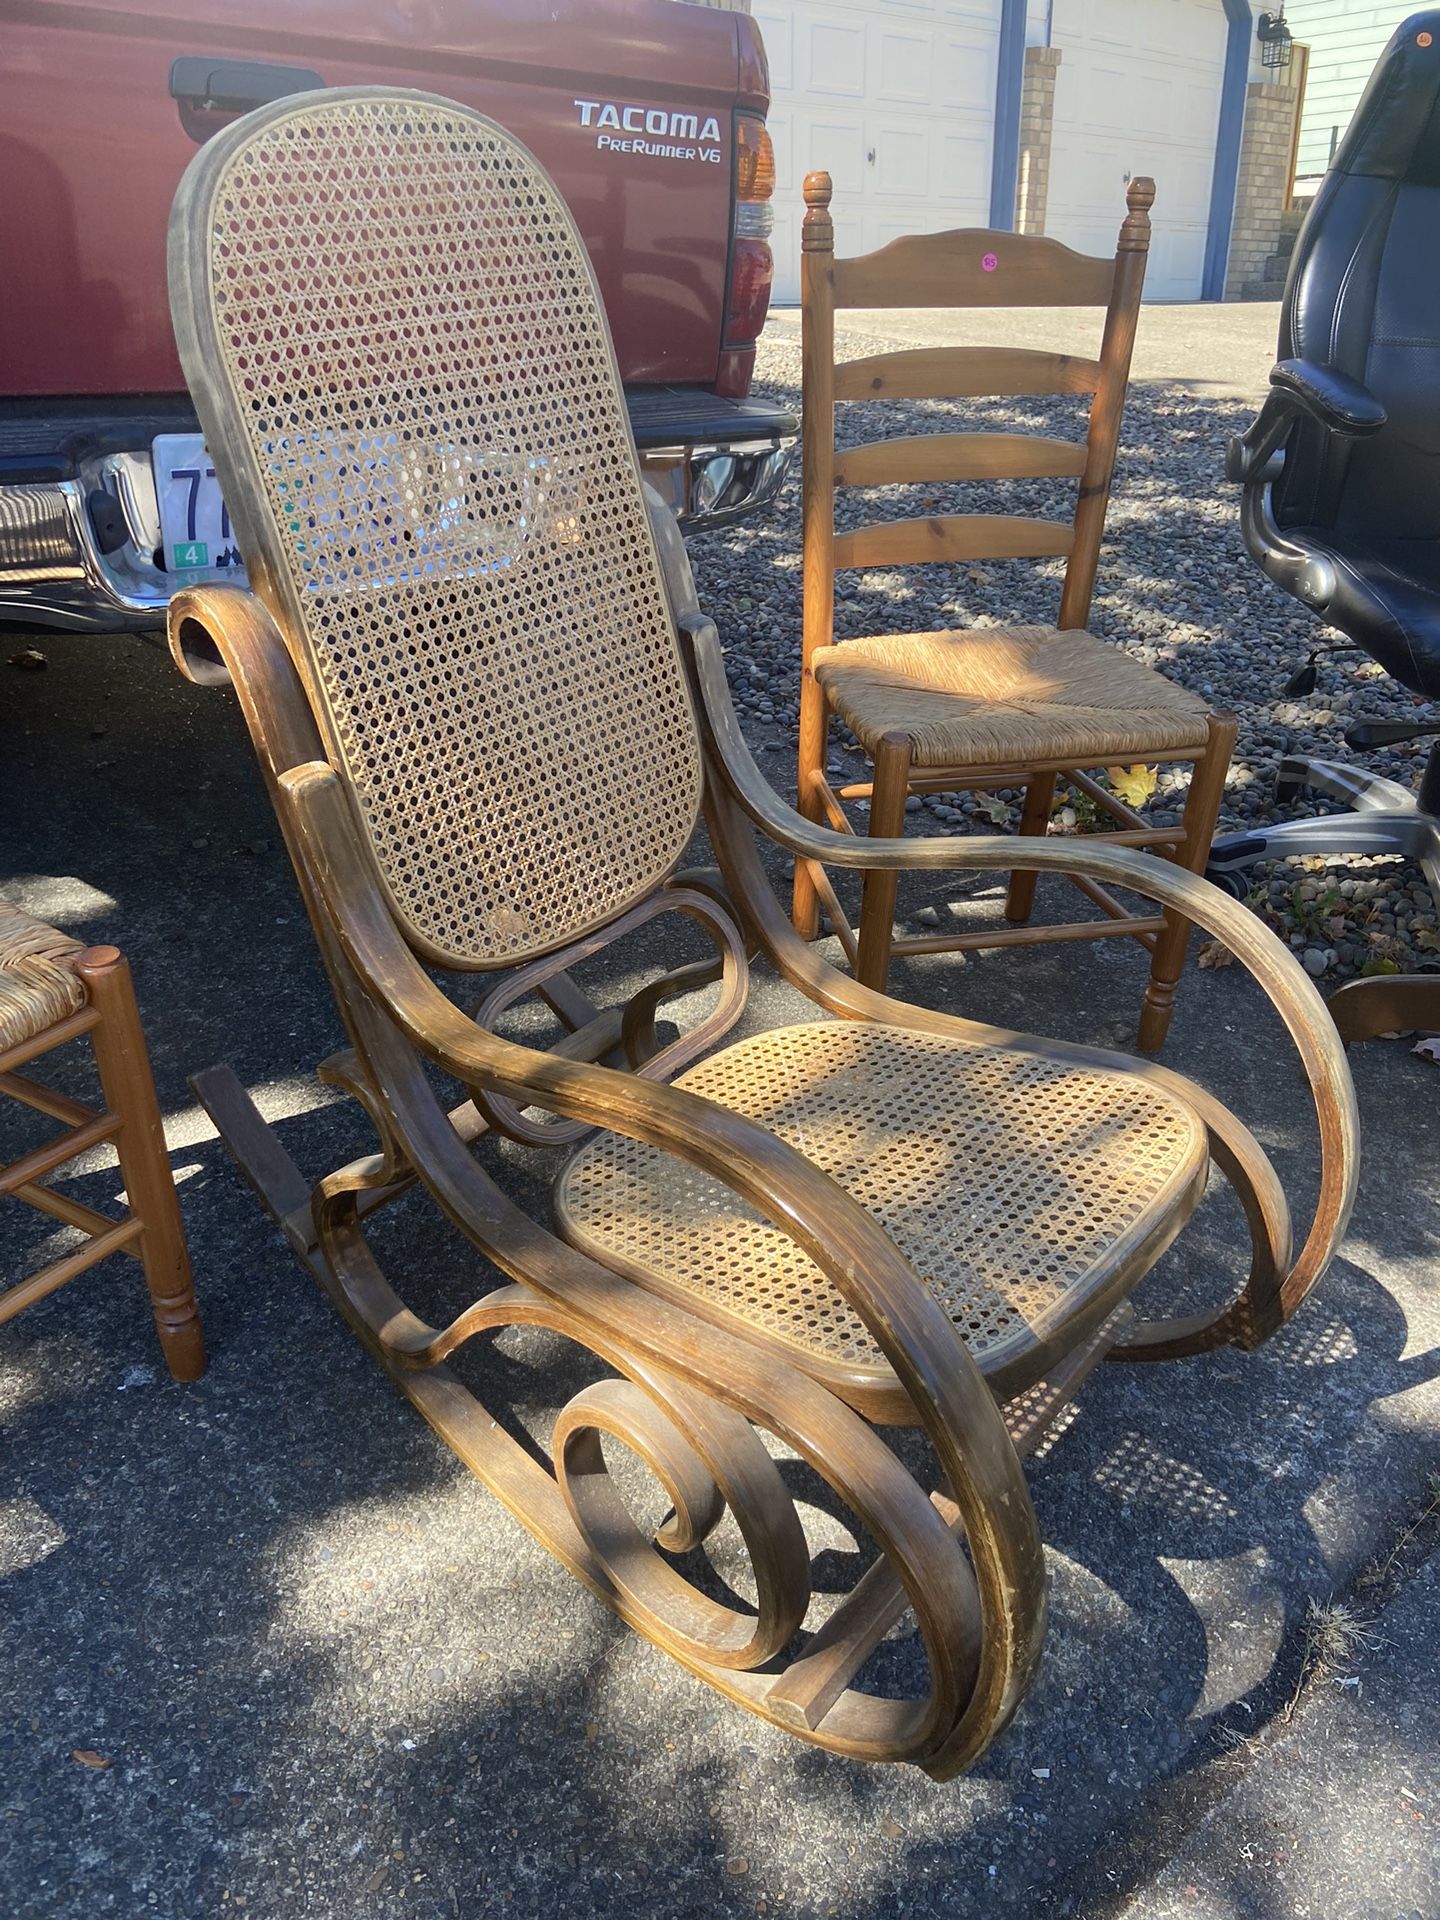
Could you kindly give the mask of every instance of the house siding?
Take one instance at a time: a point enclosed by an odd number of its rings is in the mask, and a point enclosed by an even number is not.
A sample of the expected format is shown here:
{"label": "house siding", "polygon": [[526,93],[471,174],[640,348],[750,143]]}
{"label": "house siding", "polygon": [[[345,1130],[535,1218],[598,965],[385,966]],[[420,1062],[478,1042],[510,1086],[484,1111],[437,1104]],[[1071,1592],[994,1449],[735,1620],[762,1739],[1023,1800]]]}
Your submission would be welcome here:
{"label": "house siding", "polygon": [[1417,10],[1418,0],[1388,0],[1387,4],[1366,5],[1355,0],[1287,0],[1286,21],[1295,40],[1310,46],[1311,54],[1301,126],[1297,176],[1311,179],[1326,172],[1335,142],[1342,138],[1376,61],[1396,27]]}

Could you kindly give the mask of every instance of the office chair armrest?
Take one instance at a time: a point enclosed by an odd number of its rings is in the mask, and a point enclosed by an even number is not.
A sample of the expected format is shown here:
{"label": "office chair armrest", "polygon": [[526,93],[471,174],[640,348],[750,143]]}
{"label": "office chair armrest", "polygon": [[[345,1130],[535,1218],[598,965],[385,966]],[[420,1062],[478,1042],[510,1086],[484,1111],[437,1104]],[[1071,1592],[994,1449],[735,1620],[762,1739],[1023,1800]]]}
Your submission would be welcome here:
{"label": "office chair armrest", "polygon": [[1246,485],[1276,477],[1270,466],[1295,420],[1304,415],[1330,432],[1347,439],[1366,437],[1387,423],[1386,409],[1364,385],[1331,365],[1289,358],[1272,368],[1270,392],[1258,416],[1246,432],[1230,441],[1226,457],[1226,477],[1233,482]]}
{"label": "office chair armrest", "polygon": [[1359,381],[1332,366],[1304,360],[1289,359],[1277,363],[1272,370],[1270,403],[1278,400],[1316,420],[1329,431],[1351,438],[1367,437],[1385,425],[1388,412],[1378,399]]}

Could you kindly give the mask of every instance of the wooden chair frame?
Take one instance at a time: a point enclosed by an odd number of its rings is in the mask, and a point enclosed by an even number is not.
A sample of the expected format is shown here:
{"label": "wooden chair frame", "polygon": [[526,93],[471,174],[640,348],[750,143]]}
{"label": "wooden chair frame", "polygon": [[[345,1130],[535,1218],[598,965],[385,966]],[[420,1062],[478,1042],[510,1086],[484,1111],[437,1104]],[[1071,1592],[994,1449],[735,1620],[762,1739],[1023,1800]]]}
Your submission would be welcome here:
{"label": "wooden chair frame", "polygon": [[[839,1187],[759,1125],[679,1090],[593,1063],[613,1052],[629,1009],[599,1013],[562,972],[550,986],[572,1029],[548,1054],[503,1041],[457,1012],[394,927],[282,635],[262,604],[237,588],[189,589],[172,602],[169,633],[177,662],[197,684],[233,683],[244,709],[351,1044],[319,1072],[356,1098],[379,1135],[381,1149],[307,1182],[228,1068],[196,1075],[193,1087],[266,1209],[367,1349],[458,1456],[602,1602],[728,1698],[810,1742],[857,1758],[913,1761],[938,1780],[964,1772],[1009,1720],[1031,1679],[1044,1635],[1045,1595],[1039,1539],[1016,1459],[1041,1439],[1097,1359],[1156,1360],[1263,1342],[1290,1317],[1323,1271],[1348,1219],[1357,1173],[1357,1115],[1342,1048],[1313,986],[1255,916],[1200,880],[1125,849],[1053,839],[859,839],[812,825],[779,801],[746,749],[729,696],[718,634],[693,603],[682,543],[654,506],[707,739],[707,827],[721,867],[711,885],[754,951],[825,1012],[1003,1046],[1022,1037],[890,999],[831,967],[794,930],[765,878],[754,829],[791,854],[866,873],[883,864],[914,871],[1079,871],[1172,905],[1229,945],[1283,1015],[1308,1077],[1320,1125],[1323,1171],[1315,1218],[1297,1255],[1284,1192],[1259,1142],[1222,1104],[1179,1075],[1098,1048],[1043,1042],[1053,1058],[1132,1071],[1181,1092],[1204,1118],[1213,1156],[1241,1200],[1253,1241],[1245,1285],[1219,1308],[1180,1320],[1122,1322],[1043,1392],[997,1408],[1004,1384],[981,1376],[893,1244]],[[802,1243],[883,1344],[944,1476],[927,1499],[867,1425],[830,1392],[746,1341],[642,1292],[538,1225],[505,1197],[468,1150],[487,1128],[478,1103],[497,1096],[653,1142],[718,1177]],[[789,1513],[743,1438],[746,1421],[778,1434],[822,1476],[884,1546],[884,1554],[828,1622],[783,1663],[776,1645],[749,1670],[695,1636],[674,1594],[651,1592],[655,1556],[577,1498],[571,1475],[595,1479],[597,1434],[616,1433],[669,1477],[680,1518],[660,1543],[671,1550],[699,1541],[714,1510],[685,1478],[697,1454],[736,1512],[755,1560],[769,1642],[793,1623],[800,1575]],[[548,1326],[601,1356],[640,1391],[613,1405],[582,1395],[557,1425],[553,1474],[538,1465],[444,1364],[465,1343],[515,1323]],[[510,1279],[440,1328],[419,1320],[387,1280],[364,1236],[369,1215],[419,1182],[458,1229]],[[924,1702],[880,1702],[848,1684],[907,1605],[913,1607],[931,1666],[932,1692]],[[447,1115],[424,1076],[427,1059],[471,1089],[472,1098]]]}
{"label": "wooden chair frame", "polygon": [[[110,1255],[122,1251],[140,1263],[146,1279],[158,1336],[170,1373],[181,1382],[195,1381],[205,1370],[204,1344],[175,1190],[128,964],[113,946],[81,948],[69,963],[86,994],[84,1007],[0,1053],[0,1093],[63,1123],[64,1130],[54,1139],[0,1169],[0,1191],[85,1234],[82,1246],[0,1292],[0,1325]],[[129,1207],[117,1221],[44,1183],[84,1152],[107,1142],[116,1148]],[[71,1040],[89,1037],[105,1104],[98,1110],[34,1079],[20,1069]]]}
{"label": "wooden chair frame", "polygon": [[[538,992],[567,1030],[548,1051],[514,1043],[462,1012],[436,982],[386,891],[347,775],[327,748],[305,644],[276,590],[276,548],[259,509],[254,462],[206,332],[206,187],[235,145],[287,117],[325,113],[327,103],[402,101],[405,111],[462,116],[478,140],[509,140],[481,117],[424,96],[361,88],[263,109],[200,152],[181,186],[171,231],[176,330],[198,409],[258,591],[195,587],[172,600],[168,630],[177,665],[196,683],[234,685],[260,761],[349,1042],[319,1073],[359,1102],[379,1149],[308,1182],[227,1068],[197,1075],[194,1089],[289,1243],[381,1366],[464,1462],[597,1598],[724,1696],[817,1746],[862,1759],[913,1762],[940,1780],[968,1768],[1014,1713],[1038,1662],[1045,1624],[1044,1556],[1020,1461],[1100,1358],[1153,1359],[1263,1341],[1298,1305],[1323,1270],[1348,1215],[1356,1179],[1356,1112],[1344,1055],[1312,983],[1255,917],[1195,877],[1119,847],[1055,841],[856,839],[808,822],[776,798],[746,749],[730,702],[718,634],[700,611],[674,518],[649,494],[649,525],[704,758],[705,822],[720,871],[676,874],[661,887],[715,932],[718,958],[663,975],[617,1009],[597,1009],[567,970],[604,943],[601,927],[519,968],[518,989]],[[969,1046],[1021,1047],[1067,1064],[1118,1069],[1171,1092],[1196,1113],[1251,1225],[1249,1277],[1216,1310],[1182,1320],[1138,1323],[1122,1301],[1158,1247],[1116,1249],[1084,1325],[1059,1328],[1025,1363],[984,1373],[896,1244],[835,1180],[757,1121],[656,1077],[658,1008],[709,979],[736,994],[749,959],[765,958],[817,1008],[844,1021],[881,1022]],[[858,869],[1081,871],[1179,909],[1228,943],[1280,1011],[1299,1053],[1319,1114],[1323,1168],[1315,1221],[1297,1257],[1284,1192],[1257,1141],[1220,1103],[1175,1074],[1103,1050],[1041,1043],[897,1002],[832,969],[795,931],[764,876],[756,830],[793,856]],[[718,1180],[802,1250],[865,1325],[894,1374],[890,1392],[870,1414],[744,1329],[643,1288],[533,1219],[512,1201],[469,1150],[486,1131],[525,1141],[530,1109],[647,1144]],[[463,1347],[509,1325],[544,1326],[599,1357],[619,1375],[583,1389],[558,1413],[547,1464],[518,1442],[446,1364]],[[365,1235],[370,1215],[417,1186],[504,1278],[442,1326],[424,1322],[389,1283]],[[800,1635],[810,1593],[808,1555],[794,1506],[754,1428],[776,1435],[829,1484],[881,1553],[823,1626]],[[728,1506],[748,1548],[759,1598],[754,1611],[722,1605],[686,1579],[674,1556],[700,1544]],[[914,1611],[930,1674],[924,1695],[890,1698],[852,1685],[872,1650],[907,1607]],[[606,1475],[601,1436],[616,1438],[650,1464],[674,1510],[654,1540],[644,1540]],[[921,1485],[887,1443],[875,1420],[923,1428],[933,1454],[934,1484]],[[447,1113],[426,1072],[435,1066],[469,1096]]]}
{"label": "wooden chair frame", "polygon": [[[804,607],[797,806],[807,819],[853,833],[844,802],[867,800],[871,837],[900,837],[909,796],[1023,787],[1019,836],[1045,835],[1060,777],[1116,822],[1116,831],[1095,836],[1113,845],[1152,848],[1196,872],[1203,871],[1218,819],[1235,733],[1233,716],[1212,713],[1203,746],[1158,757],[1193,766],[1181,825],[1155,828],[1068,756],[986,766],[913,766],[913,742],[905,731],[888,732],[872,751],[873,777],[835,789],[826,775],[832,706],[813,669],[817,652],[834,644],[835,572],[853,568],[1015,557],[1064,556],[1066,567],[1057,625],[1082,630],[1088,621],[1118,445],[1149,244],[1153,181],[1134,179],[1114,259],[1083,256],[1049,238],[978,229],[902,238],[867,256],[835,259],[829,174],[807,174],[802,238]],[[1176,911],[1139,915],[1083,873],[1068,877],[1105,918],[1029,928],[1037,876],[1018,868],[1008,880],[1005,930],[895,936],[893,924],[899,873],[876,867],[864,879],[858,929],[852,925],[822,865],[803,859],[796,866],[792,912],[797,931],[812,941],[828,919],[859,979],[883,991],[892,957],[1129,935],[1152,956],[1138,1042],[1147,1053],[1163,1044],[1184,959],[1190,924]],[[1100,306],[1106,315],[1096,360],[1024,348],[959,346],[892,351],[837,364],[834,355],[835,315],[850,308],[997,306]],[[836,452],[835,408],[845,401],[1089,393],[1092,398],[1085,442],[992,432],[946,432],[876,441]],[[1079,483],[1073,524],[1001,515],[968,514],[889,521],[836,535],[835,502],[838,488],[1025,477],[1074,478]]]}

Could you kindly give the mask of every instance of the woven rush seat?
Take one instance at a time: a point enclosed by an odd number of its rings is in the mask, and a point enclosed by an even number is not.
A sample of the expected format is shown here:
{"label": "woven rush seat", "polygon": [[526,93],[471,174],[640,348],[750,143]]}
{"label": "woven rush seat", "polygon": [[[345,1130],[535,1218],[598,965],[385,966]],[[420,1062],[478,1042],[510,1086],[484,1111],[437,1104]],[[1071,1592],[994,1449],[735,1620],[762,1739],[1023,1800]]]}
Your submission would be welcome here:
{"label": "woven rush seat", "polygon": [[84,986],[67,963],[84,949],[83,944],[56,930],[0,897],[0,1052],[24,1044],[51,1026],[83,1008],[87,1001]]}
{"label": "woven rush seat", "polygon": [[[826,1022],[776,1030],[731,1046],[682,1075],[675,1084],[757,1119],[825,1170],[886,1227],[988,1373],[1013,1365],[1146,1247],[1148,1262],[1188,1215],[1203,1185],[1208,1159],[1204,1129],[1194,1113],[1163,1090],[1129,1076],[895,1027]],[[884,1385],[890,1370],[867,1328],[805,1254],[716,1179],[646,1145],[606,1132],[580,1148],[556,1184],[557,1213],[565,1236],[612,1267],[714,1319],[738,1319],[839,1391]]]}
{"label": "woven rush seat", "polygon": [[1039,625],[855,639],[820,648],[813,655],[814,674],[835,711],[872,755],[886,735],[902,734],[910,740],[914,767],[995,766],[1062,760],[1079,767],[1205,749],[1208,711],[1200,698],[1086,631]]}

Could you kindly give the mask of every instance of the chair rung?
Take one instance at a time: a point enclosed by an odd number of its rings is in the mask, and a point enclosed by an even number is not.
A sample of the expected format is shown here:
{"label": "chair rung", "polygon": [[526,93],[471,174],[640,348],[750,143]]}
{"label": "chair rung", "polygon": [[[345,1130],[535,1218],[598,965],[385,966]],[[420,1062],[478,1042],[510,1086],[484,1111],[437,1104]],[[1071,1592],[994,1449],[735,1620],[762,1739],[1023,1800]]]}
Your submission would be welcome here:
{"label": "chair rung", "polygon": [[897,937],[891,950],[896,953],[936,953],[1106,938],[1121,935],[1128,935],[1144,940],[1163,930],[1166,924],[1162,916],[1126,918],[1104,922],[1079,922],[1034,928],[1027,926],[969,934],[945,934]]}
{"label": "chair rung", "polygon": [[5,1073],[89,1031],[99,1023],[99,1015],[93,1007],[88,1006],[47,1028],[40,1033],[0,1053],[0,1073]]}
{"label": "chair rung", "polygon": [[831,824],[837,832],[854,835],[854,827],[844,812],[836,795],[823,773],[817,770],[811,776],[812,788],[820,797]]}
{"label": "chair rung", "polygon": [[52,1264],[25,1281],[12,1286],[0,1295],[0,1325],[4,1323],[112,1253],[126,1247],[142,1234],[142,1224],[138,1219],[130,1218],[113,1224],[108,1232],[92,1240],[69,1256]]}
{"label": "chair rung", "polygon": [[[1110,891],[1086,875],[1071,873],[1066,876],[1079,892],[1114,921],[1131,921],[1135,916]],[[1163,916],[1148,916],[1147,918],[1159,918],[1160,926],[1158,930],[1163,929],[1165,922]]]}
{"label": "chair rung", "polygon": [[44,1147],[40,1148],[0,1169],[0,1193],[11,1194],[18,1188],[39,1179],[90,1148],[112,1138],[119,1130],[121,1123],[118,1116],[107,1110],[95,1115],[89,1122],[68,1131]]}
{"label": "chair rung", "polygon": [[825,869],[818,862],[806,861],[805,863],[823,910],[840,942],[852,969],[857,968],[859,949],[857,936],[840,903]]}
{"label": "chair rung", "polygon": [[14,1190],[13,1197],[56,1219],[93,1237],[103,1236],[117,1223],[113,1218],[106,1216],[63,1193],[32,1181]]}
{"label": "chair rung", "polygon": [[95,1117],[96,1109],[16,1072],[0,1073],[0,1092],[28,1106],[70,1126],[82,1125]]}

